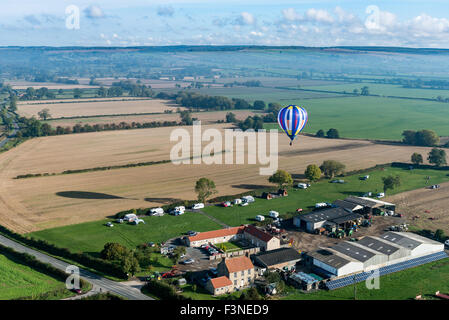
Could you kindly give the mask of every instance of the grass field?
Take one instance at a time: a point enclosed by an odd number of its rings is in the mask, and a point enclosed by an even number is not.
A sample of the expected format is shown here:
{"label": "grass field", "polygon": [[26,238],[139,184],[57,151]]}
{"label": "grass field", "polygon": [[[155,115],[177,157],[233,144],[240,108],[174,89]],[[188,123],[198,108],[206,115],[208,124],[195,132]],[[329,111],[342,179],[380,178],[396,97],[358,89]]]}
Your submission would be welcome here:
{"label": "grass field", "polygon": [[[327,130],[331,128],[337,128],[341,137],[371,139],[400,140],[403,131],[409,129],[413,130],[428,129],[434,130],[441,136],[449,136],[449,109],[447,104],[439,102],[372,97],[348,97],[306,100],[287,100],[286,103],[304,106],[309,113],[309,120],[303,132],[315,133],[320,129]],[[278,128],[278,124],[267,124],[265,128]]]}
{"label": "grass field", "polygon": [[109,219],[44,230],[32,233],[30,235],[40,239],[44,239],[61,247],[67,248],[74,252],[80,252],[99,253],[107,242],[118,242],[130,248],[134,248],[138,245],[143,243],[152,242],[160,243],[174,237],[178,237],[190,230],[205,231],[219,229],[221,226],[210,219],[198,213],[187,212],[183,215],[179,216],[165,215],[161,217],[144,217],[145,224],[134,225],[126,224],[118,224],[113,221],[114,227],[108,227],[104,226],[105,222],[110,221]]}
{"label": "grass field", "polygon": [[[202,176],[214,179],[220,195],[237,194],[269,185],[266,176],[260,175],[259,168],[267,166],[256,164],[228,165],[218,164],[208,165],[200,164],[176,165],[169,163],[150,166],[24,179],[14,179],[17,175],[37,173],[57,173],[63,171],[170,159],[170,150],[176,143],[170,143],[169,138],[173,128],[156,128],[150,129],[88,133],[47,137],[32,139],[5,153],[0,154],[0,216],[4,225],[22,233],[60,226],[102,219],[119,211],[131,208],[148,207],[169,203],[177,199],[195,199],[194,184]],[[347,166],[347,170],[356,170],[371,167],[377,164],[395,161],[407,162],[413,152],[420,152],[425,156],[430,148],[388,145],[362,141],[320,139],[302,136],[291,147],[285,135],[279,135],[279,148],[278,167],[288,171],[296,178],[302,178],[306,166],[312,163],[321,164],[323,160],[334,159],[342,162]],[[203,131],[207,128],[226,128],[230,125],[222,125],[203,126]]]}
{"label": "grass field", "polygon": [[268,211],[273,210],[277,211],[281,214],[288,212],[294,212],[297,208],[301,208],[306,212],[318,202],[332,202],[337,199],[343,199],[350,195],[362,195],[367,192],[383,192],[383,186],[381,178],[390,175],[399,175],[401,178],[401,186],[387,193],[390,195],[406,191],[425,187],[425,177],[430,176],[430,184],[440,183],[444,181],[449,181],[448,171],[432,170],[415,170],[411,171],[397,168],[388,167],[383,170],[376,170],[369,173],[370,177],[367,181],[363,181],[358,178],[362,175],[355,175],[341,178],[345,180],[345,184],[330,183],[327,179],[314,184],[306,190],[300,189],[291,190],[288,197],[269,200],[262,199],[258,199],[253,203],[246,207],[236,206],[226,208],[219,206],[212,206],[206,207],[203,211],[225,223],[232,226],[236,226],[246,223],[255,223],[254,219],[256,215],[264,215],[268,217]]}
{"label": "grass field", "polygon": [[367,86],[369,89],[369,93],[372,94],[384,96],[394,96],[416,98],[427,98],[434,99],[440,96],[444,98],[449,97],[449,91],[447,90],[430,89],[410,88],[405,88],[399,85],[384,84],[366,83],[348,84],[340,84],[312,86],[304,86],[301,88],[307,89],[320,90],[341,92],[352,93],[354,89],[358,89],[359,94],[362,87]]}
{"label": "grass field", "polygon": [[0,300],[8,300],[23,297],[33,296],[53,290],[64,288],[64,283],[24,265],[15,262],[0,254]]}
{"label": "grass field", "polygon": [[[376,290],[368,290],[364,281],[356,285],[357,290],[356,296],[358,300],[406,300],[413,299],[421,293],[424,299],[439,299],[434,297],[435,292],[439,291],[446,294],[449,292],[449,283],[447,280],[449,277],[449,258],[424,265],[383,276],[380,279],[380,289]],[[315,293],[306,294],[296,290],[285,297],[286,300],[350,300],[354,299],[354,289],[352,285],[331,291],[321,290]]]}
{"label": "grass field", "polygon": [[[258,214],[268,215],[268,210],[275,210],[281,213],[291,212],[300,207],[306,211],[317,202],[326,202],[344,198],[350,195],[359,195],[364,192],[371,191],[382,191],[381,177],[392,174],[401,176],[402,185],[390,194],[420,188],[425,185],[425,176],[431,176],[430,183],[438,183],[449,180],[447,176],[448,172],[433,170],[415,170],[411,171],[389,167],[384,170],[377,170],[370,173],[370,180],[362,181],[358,179],[360,175],[349,176],[344,178],[347,183],[343,184],[332,184],[327,181],[322,181],[312,185],[308,190],[292,190],[287,198],[282,198],[270,200],[256,199],[255,203],[245,207],[236,206],[229,208],[214,206],[206,207],[203,211],[228,225],[235,226],[246,223],[254,223],[254,217]],[[101,250],[106,242],[119,242],[131,248],[145,242],[161,242],[173,237],[179,236],[190,230],[202,231],[218,229],[222,227],[201,214],[188,212],[181,216],[145,217],[146,224],[137,226],[125,224],[116,224],[111,228],[104,227],[104,223],[110,220],[103,220],[44,230],[29,234],[37,238],[44,239],[59,246],[68,248],[73,251],[97,253]]]}

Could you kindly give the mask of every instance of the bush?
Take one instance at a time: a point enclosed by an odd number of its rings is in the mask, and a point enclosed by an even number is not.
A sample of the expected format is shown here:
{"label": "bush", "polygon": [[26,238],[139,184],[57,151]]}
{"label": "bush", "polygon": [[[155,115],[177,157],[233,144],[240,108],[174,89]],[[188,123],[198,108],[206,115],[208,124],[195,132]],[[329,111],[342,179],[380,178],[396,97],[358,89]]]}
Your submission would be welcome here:
{"label": "bush", "polygon": [[142,288],[150,293],[162,299],[163,300],[191,300],[191,299],[183,296],[176,293],[176,288],[167,283],[162,281],[155,280],[151,280]]}

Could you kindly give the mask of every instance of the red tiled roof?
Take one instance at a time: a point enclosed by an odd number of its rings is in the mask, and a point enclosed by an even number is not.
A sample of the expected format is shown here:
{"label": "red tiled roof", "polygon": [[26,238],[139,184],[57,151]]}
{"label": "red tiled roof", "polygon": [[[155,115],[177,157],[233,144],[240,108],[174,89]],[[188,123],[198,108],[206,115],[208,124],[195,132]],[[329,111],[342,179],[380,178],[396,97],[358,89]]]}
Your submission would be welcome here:
{"label": "red tiled roof", "polygon": [[222,276],[220,277],[214,278],[210,280],[212,285],[215,289],[224,287],[229,286],[233,285],[232,284],[231,280],[227,277],[226,276]]}
{"label": "red tiled roof", "polygon": [[238,234],[243,232],[244,227],[242,226],[238,226],[240,227],[235,227],[217,230],[198,233],[197,235],[189,237],[190,242],[205,240],[215,238],[229,236]]}
{"label": "red tiled roof", "polygon": [[229,273],[237,272],[254,268],[254,266],[249,258],[245,256],[239,256],[241,257],[229,258],[224,260],[224,262],[227,268]]}
{"label": "red tiled roof", "polygon": [[266,232],[259,229],[252,225],[247,225],[244,231],[256,237],[265,242],[266,242],[270,241],[273,237],[272,235]]}

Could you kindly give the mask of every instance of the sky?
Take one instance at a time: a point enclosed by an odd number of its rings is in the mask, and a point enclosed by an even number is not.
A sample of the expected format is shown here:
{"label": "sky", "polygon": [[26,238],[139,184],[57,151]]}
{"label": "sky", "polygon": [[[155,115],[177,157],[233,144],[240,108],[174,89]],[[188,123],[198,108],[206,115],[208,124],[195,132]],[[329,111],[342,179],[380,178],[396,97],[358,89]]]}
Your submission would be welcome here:
{"label": "sky", "polygon": [[0,0],[0,46],[148,46],[171,45],[239,45],[324,46],[392,46],[438,48],[449,48],[449,7],[446,0],[382,0],[376,1],[354,0],[279,0],[275,1],[253,0],[177,0],[171,1],[149,0],[38,0]]}

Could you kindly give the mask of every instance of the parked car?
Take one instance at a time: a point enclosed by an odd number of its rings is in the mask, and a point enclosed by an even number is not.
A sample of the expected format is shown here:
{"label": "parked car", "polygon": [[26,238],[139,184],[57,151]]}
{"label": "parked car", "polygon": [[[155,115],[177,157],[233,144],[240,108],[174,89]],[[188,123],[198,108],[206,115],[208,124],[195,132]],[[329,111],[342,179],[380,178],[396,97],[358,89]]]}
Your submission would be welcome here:
{"label": "parked car", "polygon": [[195,260],[191,258],[186,260],[185,259],[182,263],[185,265],[192,264],[196,261]]}
{"label": "parked car", "polygon": [[235,205],[242,204],[242,199],[234,199],[233,202]]}
{"label": "parked car", "polygon": [[371,197],[372,196],[372,192],[368,192],[364,194],[363,197]]}
{"label": "parked car", "polygon": [[345,181],[340,179],[336,179],[329,182],[334,183],[338,183],[342,184],[346,182]]}
{"label": "parked car", "polygon": [[328,204],[323,202],[324,203],[317,203],[315,204],[315,208],[323,208],[328,206]]}
{"label": "parked car", "polygon": [[204,203],[197,203],[193,205],[192,208],[192,209],[196,210],[201,209],[205,207]]}
{"label": "parked car", "polygon": [[378,193],[377,196],[377,198],[381,198],[385,197],[385,193]]}
{"label": "parked car", "polygon": [[77,294],[82,294],[82,290],[78,289],[72,289],[73,292]]}
{"label": "parked car", "polygon": [[300,189],[306,189],[310,186],[308,184],[304,183],[298,183],[297,187]]}
{"label": "parked car", "polygon": [[107,222],[105,225],[108,227],[113,227],[113,224],[111,222]]}
{"label": "parked car", "polygon": [[304,210],[302,208],[298,208],[297,210],[296,208],[296,212],[301,212]]}
{"label": "parked car", "polygon": [[445,241],[445,246],[449,247],[449,239]]}
{"label": "parked car", "polygon": [[255,218],[256,220],[260,222],[265,220],[264,216],[260,215],[257,215]]}
{"label": "parked car", "polygon": [[188,236],[196,236],[198,233],[199,232],[193,231],[189,231],[187,232]]}
{"label": "parked car", "polygon": [[226,201],[222,203],[222,206],[225,207],[231,207],[232,205],[230,201]]}
{"label": "parked car", "polygon": [[370,176],[368,175],[366,175],[362,177],[361,180],[368,180]]}

